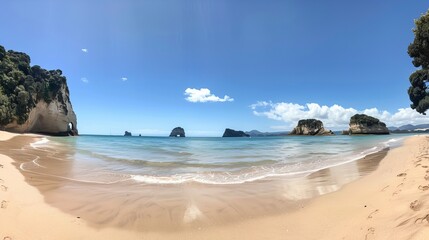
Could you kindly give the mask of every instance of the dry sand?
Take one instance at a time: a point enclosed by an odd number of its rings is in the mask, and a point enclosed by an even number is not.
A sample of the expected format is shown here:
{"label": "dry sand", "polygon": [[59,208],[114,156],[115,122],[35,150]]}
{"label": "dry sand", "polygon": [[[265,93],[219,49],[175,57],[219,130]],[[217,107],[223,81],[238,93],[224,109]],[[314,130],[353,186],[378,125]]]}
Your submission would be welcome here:
{"label": "dry sand", "polygon": [[17,136],[17,134],[7,132],[1,131],[0,132],[0,141],[5,141],[10,139],[14,137],[15,136]]}
{"label": "dry sand", "polygon": [[[78,239],[238,239],[401,239],[429,239],[429,167],[429,136],[415,136],[407,139],[403,146],[389,151],[377,170],[366,176],[345,186],[338,191],[315,198],[300,209],[294,212],[245,220],[226,225],[172,232],[160,232],[130,231],[113,228],[96,229],[89,226],[84,219],[69,215],[45,203],[44,198],[37,189],[26,183],[24,177],[14,165],[12,159],[4,155],[0,155],[0,240],[25,240],[41,239],[45,240]],[[0,140],[6,140],[15,136],[0,131]]]}

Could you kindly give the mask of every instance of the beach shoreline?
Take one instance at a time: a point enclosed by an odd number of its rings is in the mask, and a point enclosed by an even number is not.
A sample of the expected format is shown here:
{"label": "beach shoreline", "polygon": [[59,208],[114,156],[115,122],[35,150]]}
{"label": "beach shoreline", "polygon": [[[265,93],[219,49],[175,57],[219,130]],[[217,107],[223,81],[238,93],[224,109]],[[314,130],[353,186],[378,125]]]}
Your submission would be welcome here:
{"label": "beach shoreline", "polygon": [[[0,238],[23,239],[139,239],[205,239],[242,239],[245,235],[245,239],[282,239],[286,236],[292,239],[321,239],[321,235],[328,239],[389,239],[392,229],[403,229],[407,231],[399,231],[405,239],[419,236],[427,231],[423,226],[427,225],[427,219],[421,219],[421,224],[414,224],[414,219],[422,218],[427,207],[424,202],[425,176],[425,164],[429,164],[429,160],[425,160],[423,153],[429,148],[426,136],[409,137],[402,146],[387,152],[387,156],[380,162],[380,167],[369,175],[347,184],[341,189],[305,202],[294,211],[279,214],[255,217],[227,224],[184,229],[179,231],[134,231],[109,227],[95,228],[83,218],[65,213],[46,203],[45,198],[40,192],[25,182],[25,178],[18,169],[13,166],[14,160],[4,155],[0,156],[2,186],[6,187],[0,196],[2,203],[2,213],[0,217],[0,226],[5,226],[4,230],[0,230]],[[383,212],[389,206],[391,207],[401,203],[403,222],[397,223],[398,219]],[[410,209],[410,204],[416,200],[419,210]],[[357,238],[352,233],[354,228],[360,230],[355,234],[361,234],[362,238]],[[1,132],[0,139],[7,139],[12,137]],[[337,229],[336,225],[342,225],[347,231]],[[396,159],[404,157],[408,161],[401,162]],[[383,224],[387,224],[391,229],[383,228]],[[37,221],[43,215],[44,222]],[[404,189],[407,185],[414,186],[409,189]],[[381,204],[386,200],[388,204]],[[403,173],[408,174],[397,177]],[[55,226],[54,231],[50,226]],[[353,216],[358,217],[355,221]]]}
{"label": "beach shoreline", "polygon": [[[131,178],[123,178],[118,181],[109,174],[100,177],[97,170],[86,176],[84,181],[74,174],[83,168],[79,165],[92,159],[79,160],[82,156],[75,154],[80,150],[71,143],[58,144],[57,139],[34,138],[18,135],[13,141],[5,142],[0,146],[0,150],[13,159],[15,159],[14,164],[24,176],[27,183],[37,188],[44,197],[46,203],[70,215],[84,219],[93,227],[99,229],[111,227],[143,232],[173,232],[211,227],[219,227],[248,219],[292,213],[315,197],[336,191],[346,184],[375,170],[379,162],[387,154],[387,149],[367,155],[360,159],[308,172],[279,176],[268,176],[261,179],[235,184],[210,184],[191,181],[180,183],[142,183]],[[94,170],[100,165],[93,165]]]}

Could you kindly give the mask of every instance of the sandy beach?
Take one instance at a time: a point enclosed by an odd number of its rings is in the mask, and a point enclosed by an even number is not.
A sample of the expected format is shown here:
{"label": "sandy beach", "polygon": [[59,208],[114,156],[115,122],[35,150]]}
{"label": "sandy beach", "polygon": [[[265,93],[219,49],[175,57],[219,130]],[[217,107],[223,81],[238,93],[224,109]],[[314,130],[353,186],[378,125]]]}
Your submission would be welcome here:
{"label": "sandy beach", "polygon": [[[95,228],[92,224],[82,217],[69,214],[47,203],[44,195],[36,188],[27,183],[24,176],[18,169],[13,159],[5,155],[0,155],[0,200],[1,204],[0,215],[0,239],[109,239],[429,239],[429,193],[429,138],[425,136],[415,136],[407,139],[402,146],[389,151],[375,171],[344,186],[340,190],[320,196],[306,202],[293,211],[279,214],[273,214],[212,226],[185,229],[174,231],[136,231],[108,226]],[[38,136],[24,137],[0,131],[0,143],[19,141],[35,141]]]}

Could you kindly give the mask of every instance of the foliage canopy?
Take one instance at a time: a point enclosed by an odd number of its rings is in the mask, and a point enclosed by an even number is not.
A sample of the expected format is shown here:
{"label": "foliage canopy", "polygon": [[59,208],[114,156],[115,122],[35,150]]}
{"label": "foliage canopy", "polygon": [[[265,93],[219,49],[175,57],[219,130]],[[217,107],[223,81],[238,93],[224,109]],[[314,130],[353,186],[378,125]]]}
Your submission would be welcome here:
{"label": "foliage canopy", "polygon": [[383,126],[385,126],[385,124],[378,119],[364,114],[356,114],[350,118],[350,124],[358,124],[362,125],[371,126],[379,124]]}
{"label": "foliage canopy", "polygon": [[422,15],[419,19],[415,20],[415,27],[413,30],[415,36],[414,40],[408,47],[408,53],[411,58],[413,58],[412,62],[415,67],[420,68],[410,75],[409,80],[411,84],[408,90],[409,97],[412,103],[410,107],[414,109],[418,112],[425,115],[425,113],[429,107],[429,96],[428,92],[427,85],[429,78],[429,10],[426,14]]}

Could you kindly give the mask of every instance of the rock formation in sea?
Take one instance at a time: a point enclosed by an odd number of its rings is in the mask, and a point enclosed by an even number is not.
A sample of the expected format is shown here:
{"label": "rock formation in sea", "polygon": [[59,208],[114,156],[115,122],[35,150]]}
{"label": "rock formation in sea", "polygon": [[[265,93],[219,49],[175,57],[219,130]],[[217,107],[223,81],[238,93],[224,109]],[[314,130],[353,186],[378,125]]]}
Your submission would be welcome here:
{"label": "rock formation in sea", "polygon": [[342,135],[350,135],[350,134],[349,130],[343,130],[341,134]]}
{"label": "rock formation in sea", "polygon": [[249,137],[249,134],[244,133],[246,132],[240,131],[236,131],[232,129],[226,128],[224,133],[222,137]]}
{"label": "rock formation in sea", "polygon": [[41,133],[51,135],[78,135],[76,114],[74,113],[70,99],[70,93],[66,81],[66,77],[62,75],[62,70],[46,70],[37,65],[30,66],[30,58],[27,54],[10,50],[6,51],[4,47],[0,45],[0,129],[13,132],[22,133]]}
{"label": "rock formation in sea", "polygon": [[306,119],[302,120],[299,120],[298,125],[288,134],[291,135],[333,135],[333,131],[324,128],[322,121],[315,119]]}
{"label": "rock formation in sea", "polygon": [[124,136],[132,136],[132,133],[127,131],[125,131]]}
{"label": "rock formation in sea", "polygon": [[181,127],[177,127],[173,129],[170,134],[169,137],[185,137],[185,132],[183,128]]}
{"label": "rock formation in sea", "polygon": [[349,127],[349,134],[389,134],[389,131],[385,123],[381,122],[379,119],[363,114],[357,114],[353,116],[352,116],[350,120]]}

